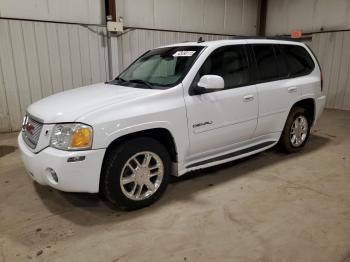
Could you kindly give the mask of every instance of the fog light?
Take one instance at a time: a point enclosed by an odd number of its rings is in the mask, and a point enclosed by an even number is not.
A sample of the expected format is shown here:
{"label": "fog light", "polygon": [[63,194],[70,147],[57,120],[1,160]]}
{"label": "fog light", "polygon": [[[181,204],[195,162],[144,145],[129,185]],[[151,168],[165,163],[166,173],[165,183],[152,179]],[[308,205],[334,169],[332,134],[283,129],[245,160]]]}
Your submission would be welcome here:
{"label": "fog light", "polygon": [[48,179],[52,182],[56,184],[58,183],[58,177],[55,171],[51,168],[47,168],[48,175]]}

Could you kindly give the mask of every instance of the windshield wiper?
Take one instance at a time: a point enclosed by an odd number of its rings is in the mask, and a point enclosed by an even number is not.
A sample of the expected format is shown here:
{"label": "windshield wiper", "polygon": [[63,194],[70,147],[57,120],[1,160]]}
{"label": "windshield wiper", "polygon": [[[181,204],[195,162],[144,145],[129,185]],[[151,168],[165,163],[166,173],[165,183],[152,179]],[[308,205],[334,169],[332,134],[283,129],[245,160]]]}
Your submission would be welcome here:
{"label": "windshield wiper", "polygon": [[128,82],[128,81],[120,77],[117,77],[113,80],[119,80],[123,82]]}
{"label": "windshield wiper", "polygon": [[135,83],[139,83],[144,85],[151,89],[153,89],[153,85],[149,82],[144,80],[138,79],[130,79],[132,80],[128,80],[125,82]]}
{"label": "windshield wiper", "polygon": [[106,81],[105,84],[108,84],[117,85],[116,81],[127,82],[126,80],[120,77],[118,77],[114,78],[114,79],[110,81]]}
{"label": "windshield wiper", "polygon": [[135,83],[142,84],[146,86],[151,89],[153,89],[153,85],[149,82],[144,80],[138,79],[136,79],[126,80],[120,77],[116,77],[115,79],[110,82],[117,81],[121,81],[123,83]]}

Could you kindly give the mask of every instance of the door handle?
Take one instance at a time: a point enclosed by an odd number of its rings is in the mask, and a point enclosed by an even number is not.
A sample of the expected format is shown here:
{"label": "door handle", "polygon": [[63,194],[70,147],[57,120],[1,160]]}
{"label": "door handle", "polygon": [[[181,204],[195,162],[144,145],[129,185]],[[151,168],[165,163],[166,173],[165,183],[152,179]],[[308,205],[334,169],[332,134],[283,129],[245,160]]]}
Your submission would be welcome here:
{"label": "door handle", "polygon": [[289,93],[292,93],[297,91],[297,87],[289,87],[288,90]]}
{"label": "door handle", "polygon": [[243,97],[243,101],[245,102],[248,102],[254,100],[254,95],[247,95]]}

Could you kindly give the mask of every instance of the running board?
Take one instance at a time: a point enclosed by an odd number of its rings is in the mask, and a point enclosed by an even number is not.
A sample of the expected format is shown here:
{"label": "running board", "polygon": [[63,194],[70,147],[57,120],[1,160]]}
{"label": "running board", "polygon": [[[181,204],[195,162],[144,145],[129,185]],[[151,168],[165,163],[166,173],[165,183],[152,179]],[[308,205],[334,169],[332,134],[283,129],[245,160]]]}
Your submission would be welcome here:
{"label": "running board", "polygon": [[187,166],[186,167],[186,168],[190,168],[207,164],[213,162],[215,162],[223,160],[230,158],[236,157],[240,155],[246,154],[269,146],[277,142],[275,141],[268,141],[260,144],[259,144],[246,148],[230,153],[216,157],[202,161],[191,164]]}

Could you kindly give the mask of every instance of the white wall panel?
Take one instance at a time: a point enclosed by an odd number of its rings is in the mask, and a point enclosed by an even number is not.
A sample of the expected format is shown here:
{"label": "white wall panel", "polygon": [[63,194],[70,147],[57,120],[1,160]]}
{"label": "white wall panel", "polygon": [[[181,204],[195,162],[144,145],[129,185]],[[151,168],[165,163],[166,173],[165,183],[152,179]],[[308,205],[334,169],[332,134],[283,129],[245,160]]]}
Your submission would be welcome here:
{"label": "white wall panel", "polygon": [[[50,64],[48,46],[48,41],[46,31],[46,24],[44,23],[35,23],[34,26],[35,35],[37,51],[38,51],[38,59],[40,76],[40,80],[42,88],[42,96],[45,97],[50,95],[54,92],[53,91],[51,80]],[[18,23],[18,20],[13,22]]]}
{"label": "white wall panel", "polygon": [[105,24],[104,5],[104,0],[15,0],[0,0],[0,16],[8,18],[29,19],[51,21],[91,24]]}
{"label": "white wall panel", "polygon": [[310,32],[321,31],[321,29],[326,30],[350,29],[350,1],[348,0],[300,0],[268,0],[267,18],[266,31],[268,35],[285,34],[290,34],[291,30],[299,29],[305,32]]}
{"label": "white wall panel", "polygon": [[336,32],[330,33],[314,34],[312,38],[311,48],[312,48],[319,60],[323,71],[324,83],[324,93],[327,97],[326,104],[326,108],[331,108],[345,110],[350,110],[350,51],[348,47],[350,46],[350,30],[345,32]]}
{"label": "white wall panel", "polygon": [[[26,72],[29,79],[29,85],[32,99],[31,102],[36,101],[43,97],[42,86],[41,86],[39,66],[37,46],[36,41],[34,27],[34,23],[23,23],[16,21],[17,23],[21,23],[22,29],[23,39],[25,48],[26,60],[27,71]],[[0,23],[2,22],[0,19]],[[3,20],[3,22],[7,20]]]}
{"label": "white wall panel", "polygon": [[4,84],[5,86],[4,80],[1,63],[1,60],[0,63],[0,132],[5,132],[10,130],[10,122],[8,109],[6,92],[5,89]]}
{"label": "white wall panel", "polygon": [[[180,24],[180,18],[179,14],[181,9],[181,1],[167,0],[155,0],[154,3],[154,10],[155,14],[154,19],[155,19],[154,23],[157,25],[161,25],[165,28],[170,28],[168,29],[174,28],[174,25],[176,25]],[[170,12],[163,12],[165,11],[162,11],[167,9],[172,11]]]}
{"label": "white wall panel", "polygon": [[197,32],[223,34],[233,34],[256,35],[257,10],[258,6],[257,0],[164,0],[116,0],[117,6],[117,16],[124,17],[124,26],[129,27],[172,30],[179,31]]}
{"label": "white wall panel", "polygon": [[107,80],[108,65],[107,60],[106,31],[105,27],[93,26],[86,27],[77,25],[0,19],[0,131],[18,130],[23,116],[28,105],[42,98],[55,93],[77,87]]}
{"label": "white wall panel", "polygon": [[0,21],[0,50],[1,64],[3,83],[3,87],[4,89],[2,93],[6,93],[6,97],[7,101],[9,116],[9,121],[11,126],[17,126],[21,122],[21,118],[23,105],[20,104],[19,96],[19,92],[17,82],[17,75],[21,72],[16,72],[13,55],[14,52],[12,42],[9,21]]}
{"label": "white wall panel", "polygon": [[48,41],[49,51],[50,67],[51,81],[53,92],[56,93],[62,91],[63,91],[63,85],[62,72],[60,60],[61,58],[59,47],[57,28],[59,25],[52,23],[47,23],[46,26],[46,32]]}
{"label": "white wall panel", "polygon": [[80,50],[81,57],[82,77],[82,81],[83,85],[88,85],[86,84],[92,83],[92,73],[90,61],[90,50],[89,35],[90,33],[88,28],[87,27],[83,27],[78,30]]}
{"label": "white wall panel", "polygon": [[77,27],[68,27],[68,35],[70,51],[70,57],[72,73],[72,86],[74,87],[81,86],[83,85],[82,76],[82,70],[80,53],[79,36],[79,28]]}
{"label": "white wall panel", "polygon": [[23,114],[26,106],[31,103],[31,96],[28,78],[28,73],[22,74],[18,72],[27,72],[27,66],[25,56],[25,51],[22,33],[22,29],[21,24],[14,21],[9,21],[9,29],[11,42],[12,46],[12,50],[14,50],[13,55],[13,59],[16,76],[16,83],[21,95],[19,97],[21,112]]}

